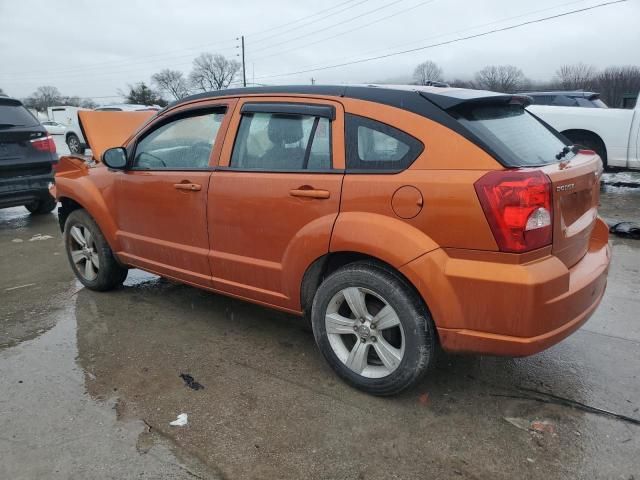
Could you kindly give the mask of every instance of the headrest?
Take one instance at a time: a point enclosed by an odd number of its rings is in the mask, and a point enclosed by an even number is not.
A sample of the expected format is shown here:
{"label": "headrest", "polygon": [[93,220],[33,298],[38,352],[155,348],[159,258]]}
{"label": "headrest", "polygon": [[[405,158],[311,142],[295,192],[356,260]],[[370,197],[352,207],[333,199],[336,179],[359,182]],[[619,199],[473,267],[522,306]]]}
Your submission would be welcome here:
{"label": "headrest", "polygon": [[292,116],[273,115],[270,120],[268,126],[268,135],[269,139],[274,145],[291,144],[297,142],[303,137],[302,120],[300,117]]}

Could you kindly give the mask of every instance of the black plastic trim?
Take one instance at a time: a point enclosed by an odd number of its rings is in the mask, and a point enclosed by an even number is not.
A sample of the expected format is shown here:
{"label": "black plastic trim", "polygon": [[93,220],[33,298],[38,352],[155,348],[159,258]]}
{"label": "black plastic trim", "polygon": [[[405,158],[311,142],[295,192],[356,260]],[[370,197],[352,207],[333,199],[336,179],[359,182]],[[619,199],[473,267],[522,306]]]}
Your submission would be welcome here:
{"label": "black plastic trim", "polygon": [[308,173],[337,174],[344,174],[346,170],[342,169],[308,169],[304,170],[300,169],[275,170],[269,169],[247,168],[240,168],[228,166],[219,166],[215,168],[215,171],[230,171],[237,172],[260,173],[288,173],[301,174],[303,175]]}
{"label": "black plastic trim", "polygon": [[265,113],[291,115],[299,115],[312,116],[326,118],[330,120],[335,120],[336,113],[334,107],[329,105],[322,105],[298,103],[288,103],[284,102],[280,103],[268,102],[270,103],[253,102],[242,105],[241,113]]}

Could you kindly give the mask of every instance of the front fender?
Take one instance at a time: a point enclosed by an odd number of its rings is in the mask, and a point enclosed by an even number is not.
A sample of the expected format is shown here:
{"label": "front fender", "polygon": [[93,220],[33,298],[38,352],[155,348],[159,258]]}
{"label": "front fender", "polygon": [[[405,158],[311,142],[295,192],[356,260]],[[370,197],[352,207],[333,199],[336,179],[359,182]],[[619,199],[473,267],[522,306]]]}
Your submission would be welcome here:
{"label": "front fender", "polygon": [[380,214],[361,212],[347,212],[340,213],[334,227],[330,245],[330,252],[348,251],[360,253],[380,259],[394,267],[399,268],[414,259],[439,247],[432,239],[423,232],[402,220]]}
{"label": "front fender", "polygon": [[104,167],[98,167],[92,168],[80,163],[79,159],[68,157],[62,157],[61,162],[62,169],[55,175],[55,188],[56,198],[59,202],[66,198],[74,201],[87,211],[97,223],[107,242],[114,252],[120,250],[120,246],[116,236],[117,226],[114,219],[109,210],[105,197],[112,194],[113,184],[104,176],[109,174]]}

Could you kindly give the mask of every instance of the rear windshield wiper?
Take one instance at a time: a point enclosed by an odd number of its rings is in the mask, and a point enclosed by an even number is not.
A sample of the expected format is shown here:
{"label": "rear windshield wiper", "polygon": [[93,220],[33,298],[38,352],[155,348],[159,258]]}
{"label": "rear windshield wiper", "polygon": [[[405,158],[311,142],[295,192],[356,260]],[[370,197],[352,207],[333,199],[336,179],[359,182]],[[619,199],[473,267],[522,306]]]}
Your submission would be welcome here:
{"label": "rear windshield wiper", "polygon": [[555,155],[556,160],[560,160],[566,156],[570,152],[575,154],[579,151],[581,147],[577,145],[573,145],[569,146],[565,146],[559,153]]}
{"label": "rear windshield wiper", "polygon": [[12,128],[17,126],[18,125],[6,123],[0,123],[0,128]]}

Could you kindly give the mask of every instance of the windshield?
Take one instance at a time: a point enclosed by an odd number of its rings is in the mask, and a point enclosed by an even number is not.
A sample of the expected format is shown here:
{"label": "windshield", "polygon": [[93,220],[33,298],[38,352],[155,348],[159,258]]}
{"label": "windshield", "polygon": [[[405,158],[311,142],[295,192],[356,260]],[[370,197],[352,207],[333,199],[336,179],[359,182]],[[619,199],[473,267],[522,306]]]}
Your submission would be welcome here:
{"label": "windshield", "polygon": [[461,123],[482,140],[498,154],[501,160],[509,166],[520,167],[544,165],[558,162],[556,155],[567,145],[559,137],[520,105],[486,105],[477,107],[471,106],[457,113],[458,119]]}
{"label": "windshield", "polygon": [[0,102],[0,124],[14,126],[35,126],[39,123],[31,113],[22,105],[11,102]]}

